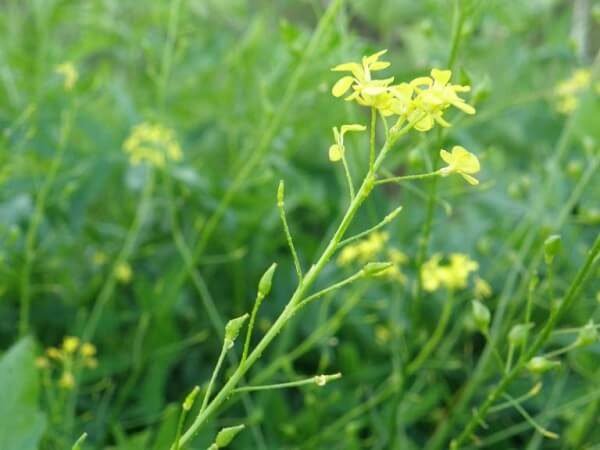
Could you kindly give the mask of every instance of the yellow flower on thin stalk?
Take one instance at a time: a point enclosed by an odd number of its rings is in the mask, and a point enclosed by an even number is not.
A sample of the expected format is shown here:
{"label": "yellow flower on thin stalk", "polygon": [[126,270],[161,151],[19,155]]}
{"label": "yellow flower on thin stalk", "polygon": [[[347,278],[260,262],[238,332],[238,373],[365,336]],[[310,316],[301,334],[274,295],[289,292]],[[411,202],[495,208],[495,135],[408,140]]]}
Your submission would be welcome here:
{"label": "yellow flower on thin stalk", "polygon": [[335,162],[339,161],[343,159],[345,154],[344,137],[345,133],[352,131],[362,131],[367,130],[365,126],[358,124],[351,124],[347,125],[342,125],[339,131],[337,127],[333,127],[333,131],[335,143],[330,146],[329,151],[329,157],[330,161]]}
{"label": "yellow flower on thin stalk", "polygon": [[125,141],[123,145],[124,150],[129,156],[131,164],[136,165],[143,163],[147,163],[155,167],[160,168],[164,167],[168,161],[180,161],[183,156],[182,152],[173,130],[162,125],[144,122],[134,127],[131,133]]}
{"label": "yellow flower on thin stalk", "polygon": [[470,185],[476,185],[480,182],[471,175],[480,172],[480,164],[478,158],[473,154],[469,152],[462,146],[453,146],[451,153],[443,149],[440,152],[440,156],[449,166],[440,169],[439,173],[443,176],[447,176],[453,173],[459,173]]}
{"label": "yellow flower on thin stalk", "polygon": [[574,71],[571,77],[558,83],[555,89],[555,94],[557,98],[556,109],[560,112],[566,114],[573,112],[577,107],[579,103],[578,95],[584,90],[588,88],[591,84],[592,78],[592,74],[590,70],[586,68],[582,68]]}
{"label": "yellow flower on thin stalk", "polygon": [[478,270],[478,263],[470,259],[467,255],[459,253],[454,253],[450,255],[448,264],[441,264],[442,255],[438,253],[432,256],[429,260],[425,262],[421,268],[421,278],[423,289],[429,292],[435,291],[442,287],[452,291],[466,288],[470,273]]}
{"label": "yellow flower on thin stalk", "polygon": [[119,262],[115,268],[115,276],[117,280],[123,284],[129,283],[133,277],[133,271],[130,265],[126,262]]}
{"label": "yellow flower on thin stalk", "polygon": [[66,91],[71,91],[75,85],[79,77],[78,71],[73,63],[69,61],[56,65],[55,72],[63,77],[63,86]]}

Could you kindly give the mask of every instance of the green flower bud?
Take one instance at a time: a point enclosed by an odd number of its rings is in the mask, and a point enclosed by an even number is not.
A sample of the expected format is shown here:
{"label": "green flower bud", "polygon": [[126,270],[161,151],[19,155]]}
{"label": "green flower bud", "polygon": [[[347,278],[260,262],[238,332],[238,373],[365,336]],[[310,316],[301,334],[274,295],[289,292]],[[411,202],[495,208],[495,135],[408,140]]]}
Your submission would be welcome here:
{"label": "green flower bud", "polygon": [[544,244],[544,256],[546,264],[551,264],[560,249],[561,245],[561,239],[560,235],[550,235],[545,241]]}
{"label": "green flower bud", "polygon": [[596,326],[591,319],[585,326],[580,329],[577,339],[575,343],[576,346],[586,346],[590,345],[594,343],[599,339],[599,335]]}
{"label": "green flower bud", "polygon": [[195,386],[191,392],[187,395],[182,405],[183,410],[188,411],[192,408],[196,398],[200,390],[199,386]]}
{"label": "green flower bud", "polygon": [[272,285],[272,281],[275,270],[276,270],[277,264],[273,263],[265,272],[260,279],[258,287],[258,291],[260,296],[265,297],[270,293]]}
{"label": "green flower bud", "polygon": [[245,425],[241,425],[224,428],[218,433],[215,442],[217,448],[223,448],[230,444],[232,440],[236,437],[236,435],[244,429]]}
{"label": "green flower bud", "polygon": [[491,315],[489,309],[483,304],[476,300],[472,300],[472,311],[475,324],[480,331],[487,331],[491,319]]}
{"label": "green flower bud", "polygon": [[281,208],[284,204],[285,185],[283,180],[280,180],[277,193],[277,205]]}
{"label": "green flower bud", "polygon": [[372,262],[365,265],[362,270],[365,276],[376,276],[381,274],[394,265],[390,262]]}
{"label": "green flower bud", "polygon": [[541,374],[556,367],[560,365],[560,361],[553,361],[541,356],[537,356],[532,358],[527,364],[527,369],[531,372],[535,374]]}
{"label": "green flower bud", "polygon": [[239,317],[233,319],[228,322],[225,328],[225,344],[228,350],[234,345],[235,340],[238,336],[242,326],[247,319],[249,315],[247,313]]}
{"label": "green flower bud", "polygon": [[526,340],[529,329],[531,329],[533,325],[531,322],[527,324],[518,324],[513,326],[510,331],[508,337],[510,345],[517,346],[522,345]]}

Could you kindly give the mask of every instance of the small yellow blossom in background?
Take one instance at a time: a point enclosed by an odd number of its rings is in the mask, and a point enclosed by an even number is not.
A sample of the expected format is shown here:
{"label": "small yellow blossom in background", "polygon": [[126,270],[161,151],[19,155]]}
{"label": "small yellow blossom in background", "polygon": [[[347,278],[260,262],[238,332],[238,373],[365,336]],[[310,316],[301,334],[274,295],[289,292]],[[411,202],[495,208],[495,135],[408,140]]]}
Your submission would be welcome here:
{"label": "small yellow blossom in background", "polygon": [[69,390],[73,388],[75,384],[75,380],[73,375],[72,372],[68,371],[64,371],[61,376],[58,383],[59,386],[64,389]]}
{"label": "small yellow blossom in background", "polygon": [[374,328],[375,338],[376,340],[379,345],[384,345],[388,343],[390,341],[391,337],[391,332],[389,328],[383,325],[376,325],[375,330]]}
{"label": "small yellow blossom in background", "polygon": [[158,124],[145,123],[135,126],[123,145],[124,150],[129,156],[131,164],[136,165],[144,162],[159,168],[164,167],[168,160],[175,161],[180,161],[182,158],[182,151],[177,141],[173,130]]}
{"label": "small yellow blossom in background", "polygon": [[406,275],[402,271],[402,266],[408,262],[408,256],[403,252],[397,249],[393,248],[388,250],[387,254],[389,262],[393,263],[389,268],[383,271],[382,275],[390,280],[396,281],[402,284],[406,284],[407,280]]}
{"label": "small yellow blossom in background", "polygon": [[470,91],[470,86],[450,84],[452,74],[451,70],[432,69],[429,76],[416,78],[408,83],[404,82],[396,85],[392,85],[395,78],[373,79],[373,73],[388,68],[391,63],[378,60],[388,50],[382,50],[372,55],[363,57],[361,62],[350,62],[336,66],[332,70],[338,72],[348,72],[352,74],[343,77],[336,82],[332,88],[332,94],[336,97],[344,96],[351,88],[353,92],[344,99],[348,101],[356,101],[359,105],[375,108],[384,116],[398,115],[398,124],[407,120],[413,123],[416,130],[424,132],[433,128],[436,123],[444,127],[451,126],[443,117],[444,111],[453,106],[468,114],[475,114],[475,108],[467,103],[458,94]]}
{"label": "small yellow blossom in background", "polygon": [[483,299],[488,298],[492,295],[493,291],[490,285],[487,281],[480,277],[475,277],[474,292],[475,296],[479,299]]}
{"label": "small yellow blossom in background", "polygon": [[476,185],[480,182],[469,174],[477,174],[480,170],[480,164],[478,158],[461,146],[453,146],[451,153],[443,149],[440,152],[440,156],[449,166],[440,169],[439,173],[443,176],[447,176],[453,173],[459,173],[470,185]]}
{"label": "small yellow blossom in background", "polygon": [[66,91],[71,91],[75,85],[79,77],[78,71],[72,62],[65,62],[56,66],[55,71],[57,73],[63,77],[63,86]]}
{"label": "small yellow blossom in background", "polygon": [[333,128],[333,132],[334,136],[335,144],[332,144],[329,149],[329,157],[330,161],[335,162],[339,161],[343,158],[345,154],[344,137],[345,133],[351,131],[362,131],[367,130],[365,126],[358,124],[350,124],[348,125],[342,125],[340,130],[336,127]]}
{"label": "small yellow blossom in background", "polygon": [[130,265],[126,262],[119,262],[115,268],[115,276],[118,281],[123,284],[127,284],[132,280],[133,276],[133,271]]}
{"label": "small yellow blossom in background", "polygon": [[50,362],[47,358],[43,356],[40,356],[35,359],[35,366],[41,369],[49,368],[50,366]]}
{"label": "small yellow blossom in background", "polygon": [[566,114],[573,112],[579,104],[578,96],[581,92],[589,87],[591,83],[592,75],[590,69],[575,69],[571,77],[558,83],[555,89],[555,94],[557,98],[556,107],[557,111]]}
{"label": "small yellow blossom in background", "polygon": [[101,266],[105,264],[108,260],[108,256],[104,252],[100,251],[96,251],[93,256],[92,259],[93,264],[97,266]]}
{"label": "small yellow blossom in background", "polygon": [[57,360],[62,358],[62,354],[60,350],[54,347],[49,347],[46,351],[47,356],[52,359],[56,359]]}
{"label": "small yellow blossom in background", "polygon": [[459,253],[454,253],[450,255],[448,264],[441,265],[442,255],[438,253],[433,255],[429,260],[424,263],[421,269],[421,281],[425,290],[431,292],[435,291],[442,287],[452,291],[466,288],[470,273],[478,270],[478,263],[470,259],[467,255]]}
{"label": "small yellow blossom in background", "polygon": [[350,244],[343,248],[337,260],[338,265],[342,266],[346,266],[356,261],[362,263],[366,263],[374,259],[377,254],[381,251],[389,239],[388,233],[380,232],[373,232],[370,236],[362,240],[355,244]]}
{"label": "small yellow blossom in background", "polygon": [[80,342],[79,338],[71,336],[68,336],[63,339],[62,349],[63,347],[64,352],[65,352],[69,354],[75,353],[79,346]]}
{"label": "small yellow blossom in background", "polygon": [[92,357],[96,355],[97,350],[95,346],[92,344],[87,342],[83,344],[82,345],[80,351],[82,356],[85,357]]}

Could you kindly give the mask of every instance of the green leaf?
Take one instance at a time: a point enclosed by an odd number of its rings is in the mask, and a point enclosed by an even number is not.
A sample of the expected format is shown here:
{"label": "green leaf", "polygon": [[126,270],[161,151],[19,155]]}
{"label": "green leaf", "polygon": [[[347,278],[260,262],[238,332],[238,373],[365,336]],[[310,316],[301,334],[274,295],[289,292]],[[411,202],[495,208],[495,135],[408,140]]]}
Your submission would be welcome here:
{"label": "green leaf", "polygon": [[45,417],[38,408],[39,387],[38,374],[34,362],[34,344],[32,338],[25,338],[14,345],[0,358],[0,449],[36,450],[45,427]]}

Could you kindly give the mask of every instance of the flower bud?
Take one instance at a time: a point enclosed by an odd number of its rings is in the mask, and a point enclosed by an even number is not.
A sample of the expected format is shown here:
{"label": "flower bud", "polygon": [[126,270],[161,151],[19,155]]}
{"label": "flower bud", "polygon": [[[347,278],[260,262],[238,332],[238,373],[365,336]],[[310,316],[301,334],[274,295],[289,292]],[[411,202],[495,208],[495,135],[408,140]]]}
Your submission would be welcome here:
{"label": "flower bud", "polygon": [[512,327],[509,333],[508,337],[510,345],[517,346],[521,345],[525,342],[529,330],[533,325],[531,322],[526,324],[517,324]]}
{"label": "flower bud", "polygon": [[260,296],[265,297],[270,293],[272,285],[272,281],[273,277],[277,264],[273,263],[265,272],[262,276],[259,282],[258,287],[258,292]]}
{"label": "flower bud", "polygon": [[228,350],[234,345],[235,340],[238,336],[242,326],[247,319],[249,315],[247,313],[239,317],[233,319],[228,322],[225,328],[225,344]]}
{"label": "flower bud", "polygon": [[586,346],[590,345],[594,343],[598,340],[599,336],[598,331],[595,324],[591,319],[585,326],[580,329],[577,339],[575,343],[576,346]]}
{"label": "flower bud", "polygon": [[365,276],[376,276],[381,274],[388,269],[394,264],[390,262],[372,262],[365,265],[362,270]]}
{"label": "flower bud", "polygon": [[527,369],[534,374],[541,374],[556,367],[560,365],[560,361],[553,361],[546,358],[542,356],[538,356],[532,358],[527,364]]}
{"label": "flower bud", "polygon": [[551,264],[560,249],[561,245],[561,239],[560,235],[550,235],[545,241],[544,244],[544,256],[546,264]]}
{"label": "flower bud", "polygon": [[282,207],[284,204],[284,198],[285,188],[284,181],[280,180],[277,193],[277,203],[278,207]]}
{"label": "flower bud", "polygon": [[245,425],[244,424],[236,426],[223,428],[217,435],[215,442],[217,448],[223,448],[230,444],[232,440],[236,437],[236,435],[244,429]]}
{"label": "flower bud", "polygon": [[183,410],[188,411],[192,408],[196,398],[200,390],[199,386],[195,386],[191,392],[187,395],[182,405]]}
{"label": "flower bud", "polygon": [[487,331],[491,319],[491,315],[489,309],[479,301],[473,299],[472,304],[472,311],[475,324],[480,331]]}

